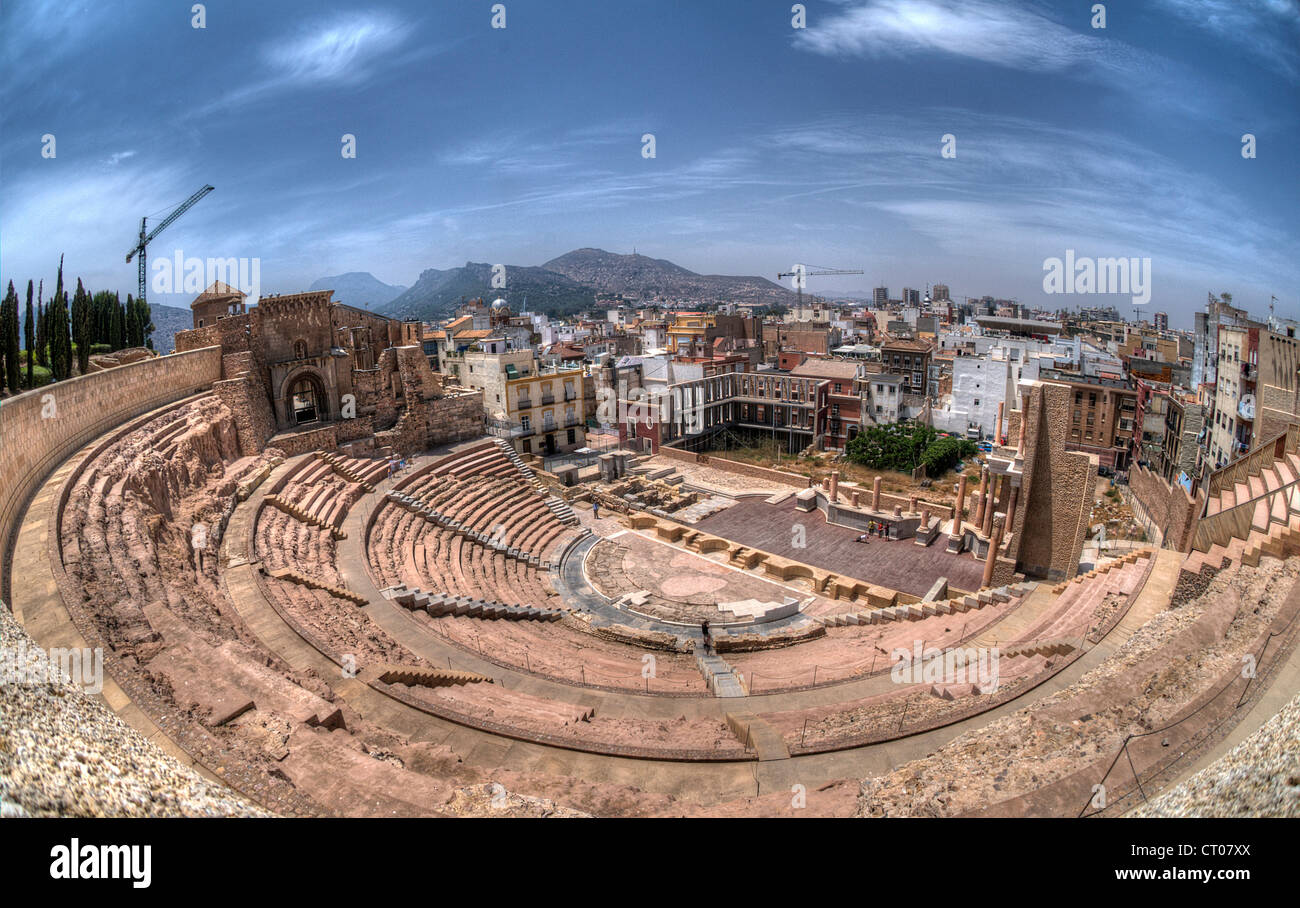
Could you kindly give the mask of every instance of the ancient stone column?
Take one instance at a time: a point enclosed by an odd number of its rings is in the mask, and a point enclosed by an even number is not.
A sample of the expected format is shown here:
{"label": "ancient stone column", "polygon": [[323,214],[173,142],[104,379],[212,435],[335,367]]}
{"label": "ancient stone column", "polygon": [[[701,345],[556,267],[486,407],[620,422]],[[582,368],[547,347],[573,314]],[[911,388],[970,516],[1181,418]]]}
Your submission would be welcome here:
{"label": "ancient stone column", "polygon": [[838,495],[839,471],[832,471],[829,481],[829,497],[831,502],[834,503],[838,501]]}
{"label": "ancient stone column", "polygon": [[985,502],[989,481],[989,471],[987,465],[981,469],[981,480],[977,498],[977,508],[974,521],[977,527],[982,526],[984,520]]}
{"label": "ancient stone column", "polygon": [[1003,441],[1002,427],[1004,407],[1004,402],[999,402],[997,409],[997,417],[995,427],[995,444],[1002,445]]}
{"label": "ancient stone column", "polygon": [[995,511],[994,492],[990,487],[984,509],[982,529],[983,535],[987,537],[991,534]]}
{"label": "ancient stone column", "polygon": [[1003,530],[1003,519],[999,516],[995,521],[992,529],[993,535],[986,558],[981,588],[987,588],[991,585],[993,573],[997,558],[997,551],[1000,544]]}
{"label": "ancient stone column", "polygon": [[909,513],[916,513],[918,509],[917,506],[918,500],[918,496],[912,494],[909,498]]}
{"label": "ancient stone column", "polygon": [[960,477],[958,485],[955,520],[953,528],[954,535],[959,531],[963,519],[963,513],[967,492],[967,476],[963,473]]}
{"label": "ancient stone column", "polygon": [[879,511],[881,508],[881,488],[882,478],[878,476],[873,479],[873,500],[872,509]]}
{"label": "ancient stone column", "polygon": [[1027,412],[1022,404],[1020,423],[1019,426],[1019,437],[1017,449],[1018,456],[1023,457],[1025,453],[1026,434]]}
{"label": "ancient stone column", "polygon": [[893,516],[897,518],[902,516],[902,512],[901,505],[895,505],[893,511]]}
{"label": "ancient stone column", "polygon": [[851,493],[851,500],[852,506],[856,508],[860,507],[860,492],[857,490],[853,490]]}
{"label": "ancient stone column", "polygon": [[1019,485],[1013,485],[1011,489],[1006,515],[1006,530],[1009,537],[1014,531],[1014,521],[1016,509],[1018,501],[1019,489]]}
{"label": "ancient stone column", "polygon": [[921,523],[920,525],[923,530],[928,528],[931,517],[931,509],[927,506],[922,512]]}

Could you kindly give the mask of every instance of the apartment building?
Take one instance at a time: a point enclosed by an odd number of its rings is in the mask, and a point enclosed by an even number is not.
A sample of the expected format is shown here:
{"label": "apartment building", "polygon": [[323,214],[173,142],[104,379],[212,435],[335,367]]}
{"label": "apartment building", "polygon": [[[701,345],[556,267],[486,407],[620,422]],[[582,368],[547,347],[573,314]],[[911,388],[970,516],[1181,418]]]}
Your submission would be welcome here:
{"label": "apartment building", "polygon": [[901,386],[903,394],[927,397],[929,393],[930,363],[933,355],[931,346],[923,341],[904,338],[890,339],[881,345],[881,363],[885,370],[898,374],[902,377]]}
{"label": "apartment building", "polygon": [[1125,381],[1116,379],[1088,378],[1055,370],[1040,370],[1040,380],[1070,386],[1073,395],[1068,450],[1098,454],[1099,465],[1120,470],[1126,469],[1130,462],[1136,421],[1136,391]]}
{"label": "apartment building", "polygon": [[585,415],[588,409],[586,398],[590,388],[581,365],[541,365],[532,351],[472,352],[464,353],[460,371],[461,384],[482,391],[488,433],[510,440],[520,454],[533,453],[544,455],[568,452],[585,445]]}

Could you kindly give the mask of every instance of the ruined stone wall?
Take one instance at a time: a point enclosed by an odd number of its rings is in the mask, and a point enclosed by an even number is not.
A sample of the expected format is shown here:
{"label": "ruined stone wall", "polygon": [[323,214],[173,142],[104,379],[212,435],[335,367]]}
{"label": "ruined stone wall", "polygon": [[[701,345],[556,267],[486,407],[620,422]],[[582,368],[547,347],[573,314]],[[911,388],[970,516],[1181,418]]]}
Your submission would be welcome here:
{"label": "ruined stone wall", "polygon": [[220,346],[223,353],[235,353],[249,350],[252,339],[258,336],[260,329],[260,313],[255,309],[242,315],[221,318],[216,323],[202,328],[183,330],[176,333],[174,343],[178,353],[213,346]]}
{"label": "ruined stone wall", "polygon": [[709,454],[686,451],[662,445],[656,453],[682,462],[695,463],[738,474],[771,481],[778,484],[795,486],[804,489],[813,483],[807,476],[758,466],[714,456]]}
{"label": "ruined stone wall", "polygon": [[1193,534],[1204,505],[1204,494],[1198,491],[1195,498],[1190,497],[1181,485],[1168,485],[1160,475],[1136,464],[1128,473],[1130,490],[1140,511],[1159,529],[1165,544],[1180,551],[1189,551]]}
{"label": "ruined stone wall", "polygon": [[216,382],[213,387],[218,396],[227,406],[234,416],[241,454],[247,456],[258,454],[264,450],[267,441],[275,431],[274,417],[261,384],[252,373],[244,372],[237,377]]}
{"label": "ruined stone wall", "polygon": [[32,494],[56,466],[83,445],[117,425],[140,414],[212,387],[221,377],[221,351],[217,346],[145,360],[36,389],[0,402],[0,541],[3,545],[3,568],[0,572],[0,596],[8,597],[10,550],[21,512]]}

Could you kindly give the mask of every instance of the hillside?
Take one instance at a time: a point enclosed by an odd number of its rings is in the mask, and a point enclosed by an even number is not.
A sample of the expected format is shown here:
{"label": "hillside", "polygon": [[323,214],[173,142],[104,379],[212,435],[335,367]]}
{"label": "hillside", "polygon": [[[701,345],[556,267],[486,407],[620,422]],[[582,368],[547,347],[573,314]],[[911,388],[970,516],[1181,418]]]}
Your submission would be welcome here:
{"label": "hillside", "polygon": [[403,293],[407,288],[401,285],[389,285],[377,279],[370,272],[350,272],[344,274],[320,278],[307,289],[314,291],[329,289],[334,291],[333,299],[347,305],[365,309],[375,309],[391,301]]}
{"label": "hillside", "polygon": [[593,248],[581,248],[537,266],[506,266],[506,291],[491,288],[491,265],[470,262],[458,269],[426,269],[412,287],[376,310],[395,317],[416,317],[430,321],[447,316],[464,299],[479,297],[489,300],[504,295],[517,311],[523,308],[556,316],[569,315],[594,306],[597,293],[623,294],[649,303],[657,299],[697,301],[703,303],[735,302],[762,305],[792,305],[796,293],[769,280],[755,276],[700,275],[670,261],[641,255],[624,255]]}
{"label": "hillside", "polygon": [[150,304],[151,320],[155,328],[152,338],[155,350],[163,354],[172,352],[174,348],[174,336],[177,331],[189,329],[194,327],[193,313],[188,309],[154,304]]}
{"label": "hillside", "polygon": [[541,267],[564,275],[599,292],[635,295],[644,300],[662,297],[669,300],[697,300],[703,302],[730,302],[766,305],[791,305],[797,294],[770,280],[756,276],[700,275],[669,261],[636,254],[624,255],[593,248],[576,249],[545,263]]}
{"label": "hillside", "polygon": [[415,317],[430,321],[445,317],[464,299],[479,297],[490,300],[504,295],[516,310],[524,309],[525,301],[529,310],[559,316],[581,311],[594,305],[595,295],[591,289],[561,274],[534,266],[506,265],[507,290],[492,289],[492,265],[485,263],[467,262],[464,266],[447,270],[429,269],[423,272],[412,287],[376,310],[393,317]]}

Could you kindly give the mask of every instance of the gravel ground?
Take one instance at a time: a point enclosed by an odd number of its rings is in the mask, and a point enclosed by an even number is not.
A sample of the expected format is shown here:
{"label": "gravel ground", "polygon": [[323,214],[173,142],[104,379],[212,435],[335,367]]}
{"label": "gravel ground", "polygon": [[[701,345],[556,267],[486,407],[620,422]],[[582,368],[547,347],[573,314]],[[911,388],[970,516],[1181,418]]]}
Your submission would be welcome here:
{"label": "gravel ground", "polygon": [[1127,814],[1131,817],[1300,817],[1300,698],[1299,694],[1253,734],[1215,763],[1174,788]]}
{"label": "gravel ground", "polygon": [[[117,717],[105,704],[65,678],[53,683],[30,683],[7,676],[0,679],[0,815],[7,817],[167,817],[268,816],[224,786],[210,781],[178,762]],[[11,653],[24,647],[31,654],[37,646],[0,602],[0,643],[7,667],[13,663]],[[47,672],[48,662],[42,654],[30,664]]]}

